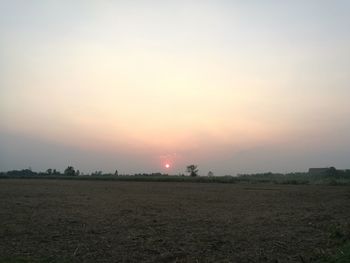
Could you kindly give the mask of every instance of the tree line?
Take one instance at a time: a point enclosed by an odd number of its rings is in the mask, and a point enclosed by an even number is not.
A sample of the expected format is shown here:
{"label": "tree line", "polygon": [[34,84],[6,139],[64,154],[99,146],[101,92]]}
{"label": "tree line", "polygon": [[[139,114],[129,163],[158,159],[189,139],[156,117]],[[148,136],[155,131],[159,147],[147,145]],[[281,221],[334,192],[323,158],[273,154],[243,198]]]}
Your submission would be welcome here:
{"label": "tree line", "polygon": [[[71,176],[69,177],[78,176],[119,176],[118,169],[113,173],[104,173],[101,171],[93,171],[95,172],[85,174],[76,169],[72,166],[68,166],[63,172],[63,173],[58,170],[50,168],[43,172],[34,172],[31,168],[19,170],[13,170],[5,172],[0,172],[0,176],[26,177],[27,176]],[[190,165],[186,166],[186,171],[188,175],[194,177],[198,176],[199,169],[197,165]],[[156,173],[137,173],[133,175],[135,176],[168,176],[168,174],[158,172]],[[186,175],[180,174],[184,176]],[[213,172],[208,172],[211,173]]]}

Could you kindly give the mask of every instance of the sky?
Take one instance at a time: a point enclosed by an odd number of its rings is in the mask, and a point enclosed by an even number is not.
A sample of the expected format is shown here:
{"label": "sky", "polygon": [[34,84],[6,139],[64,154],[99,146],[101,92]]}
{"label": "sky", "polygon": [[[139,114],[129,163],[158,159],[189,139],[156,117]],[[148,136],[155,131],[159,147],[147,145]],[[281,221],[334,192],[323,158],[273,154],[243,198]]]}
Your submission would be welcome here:
{"label": "sky", "polygon": [[0,171],[31,168],[39,172],[53,167],[62,171],[70,164],[86,173],[98,170],[128,174],[147,172],[184,173],[186,165],[195,164],[199,166],[199,174],[204,175],[211,171],[216,175],[233,175],[240,173],[307,171],[308,167],[325,167],[350,168],[350,15],[350,0],[228,1],[223,0],[131,1],[0,0]]}

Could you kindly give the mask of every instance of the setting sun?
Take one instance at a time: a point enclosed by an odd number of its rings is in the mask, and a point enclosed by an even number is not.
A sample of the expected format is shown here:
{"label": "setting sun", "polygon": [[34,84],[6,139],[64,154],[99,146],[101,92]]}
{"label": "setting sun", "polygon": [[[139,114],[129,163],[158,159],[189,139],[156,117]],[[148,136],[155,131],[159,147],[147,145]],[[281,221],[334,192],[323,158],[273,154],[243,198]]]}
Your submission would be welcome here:
{"label": "setting sun", "polygon": [[168,164],[165,164],[165,168],[168,169],[170,168],[170,164],[166,163]]}

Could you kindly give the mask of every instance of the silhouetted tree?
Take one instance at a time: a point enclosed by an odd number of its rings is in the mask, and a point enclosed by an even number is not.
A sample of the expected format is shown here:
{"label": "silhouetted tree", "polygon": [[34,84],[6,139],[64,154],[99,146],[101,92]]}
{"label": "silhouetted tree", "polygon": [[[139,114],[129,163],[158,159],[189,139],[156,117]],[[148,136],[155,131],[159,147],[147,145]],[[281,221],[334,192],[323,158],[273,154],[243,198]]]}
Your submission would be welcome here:
{"label": "silhouetted tree", "polygon": [[116,170],[114,174],[116,176],[118,176],[118,170]]}
{"label": "silhouetted tree", "polygon": [[49,168],[48,170],[47,168],[46,174],[48,175],[52,175],[52,171],[53,172],[51,168]]}
{"label": "silhouetted tree", "polygon": [[75,173],[76,176],[79,176],[80,175],[80,171],[78,169]]}
{"label": "silhouetted tree", "polygon": [[193,165],[188,165],[186,168],[187,172],[191,175],[189,176],[192,176],[194,177],[198,175],[198,171],[200,170],[197,169],[197,165],[191,164]]}
{"label": "silhouetted tree", "polygon": [[210,177],[214,176],[214,173],[211,171],[208,172],[208,177]]}
{"label": "silhouetted tree", "polygon": [[71,166],[69,166],[65,169],[64,174],[64,175],[69,176],[75,176],[75,171],[73,167]]}

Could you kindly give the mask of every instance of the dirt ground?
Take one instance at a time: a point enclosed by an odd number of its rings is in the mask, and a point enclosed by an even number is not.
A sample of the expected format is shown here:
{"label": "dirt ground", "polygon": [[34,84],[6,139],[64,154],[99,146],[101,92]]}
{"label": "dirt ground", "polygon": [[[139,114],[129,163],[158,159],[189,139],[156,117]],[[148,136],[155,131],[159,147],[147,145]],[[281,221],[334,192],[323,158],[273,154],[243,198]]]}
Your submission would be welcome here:
{"label": "dirt ground", "polygon": [[9,260],[25,260],[19,262],[317,262],[326,255],[336,253],[339,241],[349,228],[350,216],[350,187],[342,186],[242,184],[135,182],[81,181],[49,180],[2,179],[0,183],[0,263]]}

